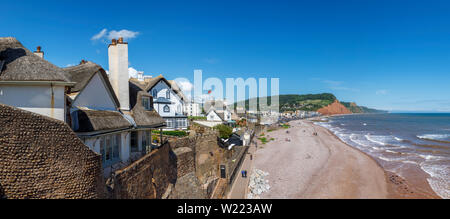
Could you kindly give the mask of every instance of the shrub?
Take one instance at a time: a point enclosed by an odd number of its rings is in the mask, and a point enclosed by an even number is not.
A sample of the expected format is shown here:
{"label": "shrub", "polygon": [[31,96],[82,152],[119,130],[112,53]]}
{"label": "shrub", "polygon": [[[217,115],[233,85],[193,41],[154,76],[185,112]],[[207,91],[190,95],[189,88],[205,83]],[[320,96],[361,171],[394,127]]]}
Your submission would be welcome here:
{"label": "shrub", "polygon": [[188,119],[191,120],[207,120],[207,117],[205,116],[189,116]]}
{"label": "shrub", "polygon": [[[182,137],[187,136],[187,132],[185,131],[163,131],[162,134],[165,135],[171,136]],[[153,130],[152,132],[156,134],[160,134],[160,131],[158,130]]]}
{"label": "shrub", "polygon": [[226,125],[222,124],[215,126],[214,129],[219,131],[219,136],[224,139],[228,139],[231,135],[233,130],[232,128]]}

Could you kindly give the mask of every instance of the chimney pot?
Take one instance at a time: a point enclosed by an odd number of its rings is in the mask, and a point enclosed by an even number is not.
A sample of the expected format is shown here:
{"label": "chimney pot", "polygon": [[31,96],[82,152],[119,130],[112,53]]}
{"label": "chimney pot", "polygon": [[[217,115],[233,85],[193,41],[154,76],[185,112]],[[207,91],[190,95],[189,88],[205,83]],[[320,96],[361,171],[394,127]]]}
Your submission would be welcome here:
{"label": "chimney pot", "polygon": [[35,52],[33,53],[36,55],[42,58],[44,58],[44,53],[41,49],[41,46],[37,46],[37,48]]}
{"label": "chimney pot", "polygon": [[112,39],[112,43],[110,44],[115,45],[117,44],[117,43],[116,39]]}
{"label": "chimney pot", "polygon": [[123,37],[119,37],[118,39],[118,43],[122,44],[123,42]]}

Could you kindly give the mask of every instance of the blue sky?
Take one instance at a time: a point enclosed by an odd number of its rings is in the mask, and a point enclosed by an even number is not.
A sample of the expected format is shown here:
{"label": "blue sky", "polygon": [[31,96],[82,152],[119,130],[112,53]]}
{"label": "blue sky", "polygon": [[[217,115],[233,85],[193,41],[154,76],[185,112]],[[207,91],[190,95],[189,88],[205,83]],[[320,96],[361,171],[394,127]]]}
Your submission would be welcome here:
{"label": "blue sky", "polygon": [[[47,60],[61,67],[78,63],[82,59],[93,61],[107,68],[107,36],[113,31],[128,30],[130,66],[149,75],[163,74],[170,79],[181,77],[193,79],[193,69],[203,69],[203,77],[218,77],[224,79],[228,77],[280,77],[280,94],[298,94],[328,92],[334,93],[341,101],[354,101],[361,105],[382,109],[406,111],[450,111],[450,1],[385,1],[381,0],[349,1],[233,1],[124,1],[120,2],[106,1],[10,1],[2,4],[0,36],[14,36],[27,47],[34,50],[37,45],[42,46]],[[106,28],[105,36],[96,40],[92,38]]]}

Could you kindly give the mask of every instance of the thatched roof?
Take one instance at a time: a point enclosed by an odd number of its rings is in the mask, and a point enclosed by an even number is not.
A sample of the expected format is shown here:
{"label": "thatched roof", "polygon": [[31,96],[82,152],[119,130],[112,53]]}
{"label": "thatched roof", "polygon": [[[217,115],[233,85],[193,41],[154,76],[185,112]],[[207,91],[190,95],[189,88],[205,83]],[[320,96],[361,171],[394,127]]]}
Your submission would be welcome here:
{"label": "thatched roof", "polygon": [[187,99],[181,88],[180,88],[175,80],[169,80],[169,82],[171,85],[173,90],[180,96],[183,101],[187,101]]}
{"label": "thatched roof", "polygon": [[[144,90],[148,92],[149,91],[157,84],[162,80],[163,81],[178,95],[179,95],[182,100],[185,101],[186,99],[184,95],[181,90],[175,82],[171,82],[166,79],[161,75],[158,76],[147,80],[146,81],[145,89]],[[175,84],[175,86],[172,85]]]}
{"label": "thatched roof", "polygon": [[36,55],[24,47],[19,41],[12,37],[0,37],[0,81],[48,81],[71,82],[65,75],[61,68],[54,65],[42,58]]}
{"label": "thatched roof", "polygon": [[145,91],[143,87],[138,83],[134,82],[130,80],[129,84],[130,100],[131,115],[135,122],[138,127],[159,127],[164,126],[165,120],[161,118],[159,114],[153,109],[151,110],[147,110],[143,107],[142,102],[142,98],[145,96],[149,97],[151,102],[150,104],[153,105],[153,100],[152,96]]}
{"label": "thatched roof", "polygon": [[88,62],[83,62],[76,66],[68,67],[63,69],[67,78],[76,83],[71,89],[71,94],[78,93],[86,86],[96,73],[99,73],[101,77],[105,80],[106,87],[110,92],[117,106],[120,107],[120,104],[116,96],[108,77],[104,69],[100,66],[93,62],[87,61]]}
{"label": "thatched roof", "polygon": [[147,91],[151,90],[159,81],[164,80],[170,87],[170,83],[161,75],[158,76],[150,79],[146,82],[145,91],[149,92]]}
{"label": "thatched roof", "polygon": [[77,111],[78,125],[78,129],[73,131],[80,132],[88,132],[99,131],[112,130],[123,129],[132,127],[132,125],[120,112],[116,111],[107,111],[89,110],[85,110],[79,109]]}

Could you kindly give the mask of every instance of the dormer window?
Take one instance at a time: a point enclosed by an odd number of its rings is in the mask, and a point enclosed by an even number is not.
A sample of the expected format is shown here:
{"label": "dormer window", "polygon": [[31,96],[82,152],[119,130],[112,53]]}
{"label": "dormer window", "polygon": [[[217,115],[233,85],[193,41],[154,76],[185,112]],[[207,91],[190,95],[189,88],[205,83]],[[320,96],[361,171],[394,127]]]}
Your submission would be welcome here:
{"label": "dormer window", "polygon": [[166,104],[163,108],[163,111],[166,112],[170,112],[170,107],[167,105]]}
{"label": "dormer window", "polygon": [[166,93],[166,99],[170,99],[170,90],[167,90]]}
{"label": "dormer window", "polygon": [[142,103],[143,107],[147,110],[151,110],[150,98],[148,97],[142,97]]}
{"label": "dormer window", "polygon": [[154,89],[152,92],[152,96],[156,99],[158,95],[158,93],[157,89]]}

